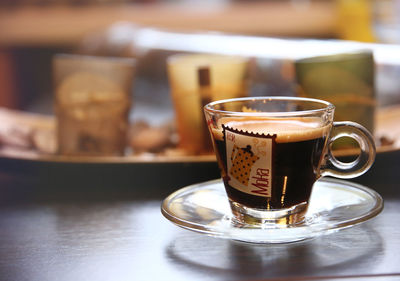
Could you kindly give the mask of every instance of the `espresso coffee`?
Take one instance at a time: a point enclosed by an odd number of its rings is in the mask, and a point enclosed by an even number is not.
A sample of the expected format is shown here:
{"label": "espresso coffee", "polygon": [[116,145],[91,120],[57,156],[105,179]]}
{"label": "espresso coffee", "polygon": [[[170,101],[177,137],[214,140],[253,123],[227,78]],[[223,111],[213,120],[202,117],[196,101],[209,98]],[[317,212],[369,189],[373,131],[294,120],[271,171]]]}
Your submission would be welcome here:
{"label": "espresso coffee", "polygon": [[224,118],[219,120],[223,129],[212,129],[214,144],[222,176],[229,199],[247,207],[266,210],[277,210],[308,202],[313,184],[319,176],[319,170],[326,145],[330,127],[322,124],[322,120],[315,118],[265,119],[256,118]]}

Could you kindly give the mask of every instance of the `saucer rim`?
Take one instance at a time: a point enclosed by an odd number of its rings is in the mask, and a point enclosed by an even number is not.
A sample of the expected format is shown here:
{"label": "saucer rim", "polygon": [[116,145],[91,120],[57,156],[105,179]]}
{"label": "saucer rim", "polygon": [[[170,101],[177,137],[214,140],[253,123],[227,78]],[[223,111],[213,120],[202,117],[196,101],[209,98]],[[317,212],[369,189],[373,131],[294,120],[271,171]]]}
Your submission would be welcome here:
{"label": "saucer rim", "polygon": [[[222,179],[216,179],[189,185],[175,191],[166,197],[161,204],[161,212],[164,217],[174,224],[184,229],[211,236],[251,243],[283,243],[299,241],[334,232],[363,223],[375,217],[382,212],[384,205],[383,199],[379,193],[372,189],[363,185],[345,180],[328,177],[325,177],[318,180],[315,184],[321,183],[327,183],[328,185],[337,184],[348,189],[357,190],[369,195],[374,200],[375,204],[368,212],[350,219],[347,219],[341,222],[337,222],[328,226],[321,224],[322,228],[311,232],[311,235],[307,235],[307,237],[301,237],[289,239],[283,239],[279,241],[275,239],[271,240],[266,239],[255,241],[252,239],[240,239],[229,236],[227,232],[220,232],[207,228],[207,225],[193,221],[186,220],[171,214],[168,210],[167,204],[175,197],[191,191],[195,188],[198,189],[205,186],[218,185],[223,185]],[[293,229],[312,228],[316,228],[318,224],[312,225],[294,225],[288,228],[270,228],[270,230],[275,231]],[[218,220],[220,221],[232,219],[232,214],[225,214]],[[306,220],[315,214],[306,212]],[[245,228],[246,231],[252,231],[248,228]],[[262,228],[256,228],[260,230]]]}

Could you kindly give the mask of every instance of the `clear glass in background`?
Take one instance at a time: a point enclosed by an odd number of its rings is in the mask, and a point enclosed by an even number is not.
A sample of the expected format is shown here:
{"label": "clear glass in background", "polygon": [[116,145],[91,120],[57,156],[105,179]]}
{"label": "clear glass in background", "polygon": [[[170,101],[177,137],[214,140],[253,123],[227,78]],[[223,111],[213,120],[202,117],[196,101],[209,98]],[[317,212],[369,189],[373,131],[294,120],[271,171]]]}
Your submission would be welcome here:
{"label": "clear glass in background", "polygon": [[[248,224],[271,224],[296,225],[304,222],[313,185],[321,176],[332,176],[340,178],[352,178],[360,175],[369,169],[375,159],[375,145],[371,134],[362,126],[353,122],[333,122],[334,114],[334,106],[329,102],[313,99],[290,97],[259,97],[257,98],[240,98],[213,102],[205,106],[205,114],[213,142],[215,151],[232,212],[237,222]],[[331,148],[333,141],[347,136],[358,142],[361,149],[357,159],[349,163],[340,162],[333,154]]]}
{"label": "clear glass in background", "polygon": [[202,54],[179,54],[168,57],[167,66],[172,98],[174,106],[179,138],[179,147],[189,154],[197,154],[212,153],[212,148],[210,139],[203,112],[203,106],[212,101],[230,98],[243,97],[248,95],[248,83],[249,59],[244,57]]}
{"label": "clear glass in background", "polygon": [[53,62],[53,73],[55,92],[55,111],[57,119],[57,133],[58,153],[62,155],[112,156],[123,155],[126,145],[128,125],[128,117],[131,105],[131,91],[134,77],[135,59],[98,57],[62,54],[55,56]]}

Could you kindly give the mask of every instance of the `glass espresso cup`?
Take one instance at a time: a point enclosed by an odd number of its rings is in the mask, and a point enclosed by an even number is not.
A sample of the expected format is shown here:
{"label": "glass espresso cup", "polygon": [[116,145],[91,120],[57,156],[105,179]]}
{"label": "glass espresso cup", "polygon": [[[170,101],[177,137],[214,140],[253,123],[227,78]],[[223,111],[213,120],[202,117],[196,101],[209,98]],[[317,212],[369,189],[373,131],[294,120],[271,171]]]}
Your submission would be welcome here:
{"label": "glass espresso cup", "polygon": [[[252,97],[216,101],[208,104],[204,108],[207,122],[222,177],[235,221],[239,223],[256,224],[301,224],[304,220],[313,186],[321,176],[332,176],[340,178],[351,178],[361,175],[370,168],[375,158],[375,146],[372,135],[362,126],[353,122],[333,122],[335,108],[331,103],[317,99],[290,97]],[[330,146],[336,139],[348,136],[358,142],[360,149],[357,159],[349,163],[340,162],[333,154]]]}

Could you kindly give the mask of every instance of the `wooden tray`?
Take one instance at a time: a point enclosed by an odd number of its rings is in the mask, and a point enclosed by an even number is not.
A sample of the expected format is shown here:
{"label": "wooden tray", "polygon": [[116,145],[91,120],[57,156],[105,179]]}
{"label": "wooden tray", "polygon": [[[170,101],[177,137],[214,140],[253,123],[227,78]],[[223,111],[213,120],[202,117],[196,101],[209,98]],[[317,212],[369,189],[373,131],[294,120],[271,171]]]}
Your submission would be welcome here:
{"label": "wooden tray", "polygon": [[[166,156],[154,154],[119,156],[96,157],[82,156],[77,157],[63,156],[52,153],[38,153],[34,148],[35,145],[33,139],[27,140],[27,135],[34,136],[36,131],[43,134],[35,140],[40,142],[40,138],[50,137],[54,138],[55,120],[53,116],[43,115],[25,112],[11,110],[0,108],[0,158],[13,158],[22,160],[54,162],[83,163],[147,163],[196,162],[216,162],[215,155],[197,155],[175,156]],[[377,109],[375,134],[377,141],[377,153],[400,150],[400,105]],[[355,153],[351,150],[346,150],[342,151],[338,151],[336,155],[347,155]],[[16,140],[17,137],[20,136],[20,140]],[[6,144],[12,143],[11,146]]]}

